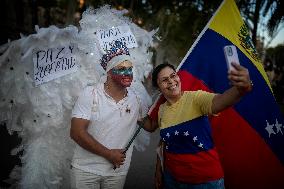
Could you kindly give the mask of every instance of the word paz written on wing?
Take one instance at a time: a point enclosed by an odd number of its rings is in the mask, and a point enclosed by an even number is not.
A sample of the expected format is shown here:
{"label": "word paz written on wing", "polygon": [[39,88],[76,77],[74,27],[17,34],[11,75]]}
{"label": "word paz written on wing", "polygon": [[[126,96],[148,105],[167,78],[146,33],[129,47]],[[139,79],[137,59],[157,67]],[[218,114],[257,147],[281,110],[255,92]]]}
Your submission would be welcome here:
{"label": "word paz written on wing", "polygon": [[69,45],[63,46],[59,46],[55,48],[48,48],[34,49],[33,55],[34,71],[34,77],[35,85],[37,86],[41,84],[52,80],[66,75],[74,72],[78,70],[78,66],[76,62],[75,49],[74,45]]}

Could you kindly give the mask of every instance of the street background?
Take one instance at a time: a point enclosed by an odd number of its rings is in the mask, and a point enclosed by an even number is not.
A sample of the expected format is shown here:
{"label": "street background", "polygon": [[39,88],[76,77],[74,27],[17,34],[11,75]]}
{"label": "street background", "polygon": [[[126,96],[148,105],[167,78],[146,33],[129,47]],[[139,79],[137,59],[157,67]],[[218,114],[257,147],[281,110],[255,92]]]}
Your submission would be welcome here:
{"label": "street background", "polygon": [[146,150],[142,152],[138,152],[138,151],[134,149],[132,160],[129,172],[127,176],[125,185],[124,189],[150,189],[155,188],[154,185],[154,177],[156,161],[156,150],[159,140],[159,131],[157,130],[153,133],[151,133],[150,138],[151,136],[150,144],[146,149]]}

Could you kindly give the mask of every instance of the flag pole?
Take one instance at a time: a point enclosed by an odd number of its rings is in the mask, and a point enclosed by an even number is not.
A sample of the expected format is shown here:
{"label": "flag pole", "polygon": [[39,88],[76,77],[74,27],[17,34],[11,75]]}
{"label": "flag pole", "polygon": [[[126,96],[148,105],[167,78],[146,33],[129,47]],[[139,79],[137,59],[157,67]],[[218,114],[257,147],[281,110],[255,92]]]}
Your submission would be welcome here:
{"label": "flag pole", "polygon": [[[127,154],[126,153],[133,142],[135,138],[136,138],[140,131],[142,127],[139,125],[138,124],[138,129],[137,129],[132,137],[129,141],[127,145],[124,149],[123,154]],[[116,166],[114,166],[113,168],[115,171],[116,167]]]}

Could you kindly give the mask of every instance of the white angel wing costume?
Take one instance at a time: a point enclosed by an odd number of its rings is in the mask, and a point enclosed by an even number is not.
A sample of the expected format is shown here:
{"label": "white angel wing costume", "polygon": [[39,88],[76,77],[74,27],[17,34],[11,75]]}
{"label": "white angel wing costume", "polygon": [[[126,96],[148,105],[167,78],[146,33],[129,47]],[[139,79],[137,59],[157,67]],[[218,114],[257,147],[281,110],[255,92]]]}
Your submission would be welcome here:
{"label": "white angel wing costume", "polygon": [[[98,83],[103,75],[102,69],[99,63],[103,52],[99,47],[97,38],[93,33],[99,30],[125,25],[129,26],[136,39],[138,47],[129,49],[131,57],[135,60],[134,65],[135,69],[133,87],[141,99],[151,104],[151,99],[144,87],[142,82],[152,69],[150,62],[152,55],[149,51],[155,31],[147,32],[136,25],[123,15],[126,11],[119,11],[112,9],[107,5],[95,10],[89,9],[84,12],[80,24],[81,30],[74,26],[70,26],[62,29],[52,26],[45,28],[37,29],[37,33],[9,43],[6,49],[0,58],[0,122],[5,121],[9,132],[17,131],[22,140],[22,144],[11,152],[16,154],[23,149],[23,156],[21,156],[22,167],[16,167],[11,175],[18,180],[21,188],[69,188],[69,170],[74,144],[69,135],[71,111],[80,91],[87,85]],[[140,149],[150,141],[144,130],[135,144]],[[56,72],[54,68],[64,70],[66,75],[58,74],[52,77],[52,72]],[[60,58],[60,54],[65,50],[67,55]],[[40,61],[49,65],[37,66]],[[43,53],[40,49],[47,49]],[[53,54],[49,53],[50,48]],[[143,114],[146,115],[146,109]]]}

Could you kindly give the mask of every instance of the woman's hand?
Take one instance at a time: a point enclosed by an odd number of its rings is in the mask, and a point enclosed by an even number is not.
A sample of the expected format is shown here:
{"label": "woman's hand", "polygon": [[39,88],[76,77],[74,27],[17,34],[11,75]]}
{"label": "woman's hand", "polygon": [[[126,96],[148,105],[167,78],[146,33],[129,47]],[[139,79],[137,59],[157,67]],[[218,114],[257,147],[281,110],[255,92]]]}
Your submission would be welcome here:
{"label": "woman's hand", "polygon": [[232,87],[221,94],[217,94],[213,99],[212,104],[212,114],[216,114],[225,109],[237,103],[241,98],[241,97],[252,90],[252,83],[250,79],[249,72],[246,68],[242,66],[232,62],[232,66],[236,69],[235,70],[231,70],[228,75],[228,79],[230,80],[233,87]]}
{"label": "woman's hand", "polygon": [[232,64],[235,69],[231,70],[229,73],[228,78],[231,82],[233,86],[235,86],[242,95],[252,90],[252,82],[251,82],[248,69],[238,64],[234,63],[232,63]]}

